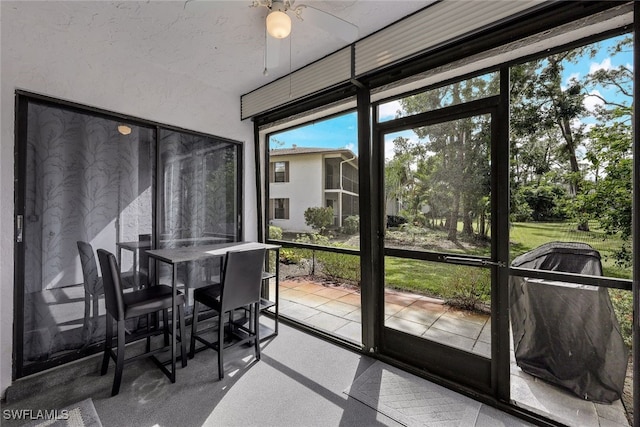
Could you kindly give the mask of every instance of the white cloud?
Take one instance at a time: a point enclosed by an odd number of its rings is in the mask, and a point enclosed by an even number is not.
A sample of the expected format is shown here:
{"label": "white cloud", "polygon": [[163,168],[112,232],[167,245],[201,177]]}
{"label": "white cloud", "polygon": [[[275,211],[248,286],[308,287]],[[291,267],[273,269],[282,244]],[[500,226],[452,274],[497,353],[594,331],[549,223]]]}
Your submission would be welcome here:
{"label": "white cloud", "polygon": [[583,102],[583,106],[590,112],[594,112],[596,107],[597,106],[601,106],[605,104],[602,99],[597,96],[602,96],[598,90],[593,90],[584,98]]}
{"label": "white cloud", "polygon": [[349,143],[345,145],[345,149],[350,150],[356,152],[354,151],[355,147],[355,144],[353,143]]}
{"label": "white cloud", "polygon": [[387,103],[379,105],[378,115],[380,119],[385,118],[395,118],[397,110],[401,110],[401,105],[399,101],[392,101]]}
{"label": "white cloud", "polygon": [[599,70],[608,70],[612,69],[611,58],[610,59],[609,57],[604,59],[601,63],[593,62],[590,65],[589,75]]}

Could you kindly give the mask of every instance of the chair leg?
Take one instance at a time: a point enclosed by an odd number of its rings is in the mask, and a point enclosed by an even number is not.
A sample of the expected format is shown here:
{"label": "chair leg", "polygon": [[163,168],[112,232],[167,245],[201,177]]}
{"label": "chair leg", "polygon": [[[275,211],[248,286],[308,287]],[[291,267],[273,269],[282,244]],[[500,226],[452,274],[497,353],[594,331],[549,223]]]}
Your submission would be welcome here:
{"label": "chair leg", "polygon": [[197,327],[199,312],[199,302],[196,300],[194,303],[193,309],[192,326],[192,330],[190,340],[190,345],[189,358],[193,358],[195,353],[195,342],[196,342],[195,338],[197,331]]}
{"label": "chair leg", "polygon": [[[218,337],[218,358],[219,380],[221,380],[224,378],[223,363],[224,334],[224,313],[219,313]],[[230,319],[231,321],[231,316]]]}
{"label": "chair leg", "polygon": [[168,309],[163,309],[163,320],[164,340],[164,345],[167,346],[170,344],[169,339],[169,322]]}
{"label": "chair leg", "polygon": [[103,360],[101,370],[101,375],[105,375],[107,371],[110,357],[110,353],[112,348],[113,334],[113,320],[108,313],[106,316],[106,331],[104,349]]}
{"label": "chair leg", "polygon": [[121,382],[124,362],[125,346],[125,320],[121,320],[117,322],[117,332],[118,334],[117,349],[116,368],[112,390],[112,396],[118,395]]}
{"label": "chair leg", "polygon": [[253,316],[254,323],[255,341],[255,348],[256,360],[260,360],[261,356],[260,345],[260,330],[259,323],[260,307],[260,303],[255,303],[254,306],[255,313]]}
{"label": "chair leg", "polygon": [[185,326],[184,311],[183,305],[177,305],[179,320],[180,335],[181,351],[181,358],[182,366],[184,369],[187,365],[186,342]]}

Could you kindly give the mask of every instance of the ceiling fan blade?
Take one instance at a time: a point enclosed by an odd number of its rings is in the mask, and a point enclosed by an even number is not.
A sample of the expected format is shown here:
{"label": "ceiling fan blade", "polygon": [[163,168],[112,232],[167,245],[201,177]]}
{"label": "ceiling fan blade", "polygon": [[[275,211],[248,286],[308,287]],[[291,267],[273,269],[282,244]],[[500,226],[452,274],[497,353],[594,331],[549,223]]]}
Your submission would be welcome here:
{"label": "ceiling fan blade", "polygon": [[328,32],[333,34],[350,43],[355,41],[358,36],[358,27],[351,23],[326,12],[307,5],[300,5],[299,8],[303,8],[301,11],[300,16],[302,20]]}
{"label": "ceiling fan blade", "polygon": [[280,52],[281,48],[280,44],[281,40],[276,39],[268,34],[265,34],[265,69],[268,70],[272,69],[277,68],[280,62]]}

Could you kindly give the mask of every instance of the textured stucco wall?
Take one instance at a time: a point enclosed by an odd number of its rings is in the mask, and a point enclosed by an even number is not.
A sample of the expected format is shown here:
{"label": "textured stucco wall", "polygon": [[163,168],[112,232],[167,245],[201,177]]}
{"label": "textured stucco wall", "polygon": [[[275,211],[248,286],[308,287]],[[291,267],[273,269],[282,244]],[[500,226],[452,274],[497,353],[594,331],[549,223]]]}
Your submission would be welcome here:
{"label": "textured stucco wall", "polygon": [[289,161],[289,182],[283,183],[270,183],[269,197],[273,199],[278,198],[289,198],[289,220],[270,220],[271,225],[280,227],[284,230],[295,232],[312,231],[311,227],[305,225],[304,212],[307,208],[324,206],[323,195],[323,158],[321,154],[307,154],[292,156],[272,156],[269,161]]}
{"label": "textured stucco wall", "polygon": [[[110,5],[105,2],[56,2],[61,11],[59,15],[40,11],[38,2],[17,2],[1,1],[0,6],[1,95],[0,175],[0,292],[0,390],[3,395],[11,383],[14,269],[13,220],[14,170],[14,95],[16,88],[134,116],[245,142],[244,151],[244,208],[245,240],[256,239],[255,183],[253,157],[253,130],[251,122],[241,122],[239,118],[239,93],[229,93],[220,79],[212,75],[210,81],[204,81],[179,72],[179,64],[172,67],[164,67],[161,59],[157,62],[148,61],[150,51],[154,49],[154,39],[147,34],[115,33],[109,28],[109,22],[100,21],[100,13]],[[113,45],[125,38],[147,41],[147,45],[139,45],[134,49],[113,49]],[[84,14],[81,23],[70,11],[74,8],[89,8],[96,7],[96,15]],[[149,52],[135,50],[147,48]]]}

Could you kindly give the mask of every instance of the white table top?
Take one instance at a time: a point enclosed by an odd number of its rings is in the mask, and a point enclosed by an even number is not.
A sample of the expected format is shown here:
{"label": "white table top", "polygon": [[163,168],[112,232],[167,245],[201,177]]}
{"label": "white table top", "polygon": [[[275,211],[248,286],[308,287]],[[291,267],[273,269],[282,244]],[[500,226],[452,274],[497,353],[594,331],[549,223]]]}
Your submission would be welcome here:
{"label": "white table top", "polygon": [[278,249],[279,245],[259,243],[260,242],[233,242],[229,243],[225,243],[197,246],[193,246],[163,249],[147,250],[146,253],[149,257],[172,264],[177,264],[183,262],[202,260],[208,258],[224,256],[227,252],[259,249],[263,248],[267,250]]}

